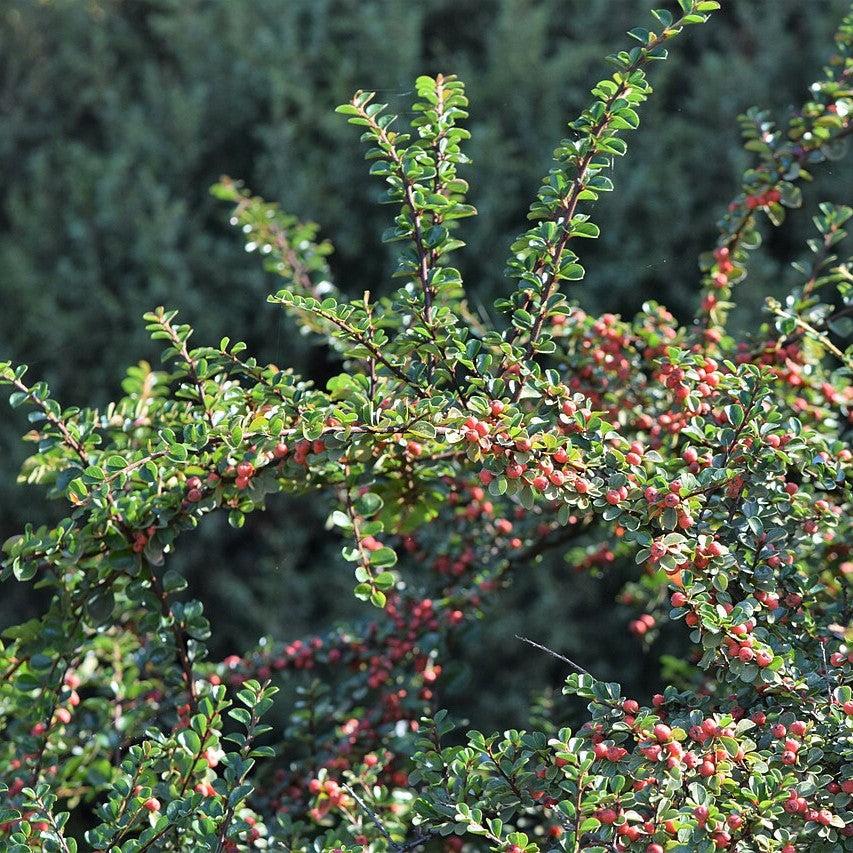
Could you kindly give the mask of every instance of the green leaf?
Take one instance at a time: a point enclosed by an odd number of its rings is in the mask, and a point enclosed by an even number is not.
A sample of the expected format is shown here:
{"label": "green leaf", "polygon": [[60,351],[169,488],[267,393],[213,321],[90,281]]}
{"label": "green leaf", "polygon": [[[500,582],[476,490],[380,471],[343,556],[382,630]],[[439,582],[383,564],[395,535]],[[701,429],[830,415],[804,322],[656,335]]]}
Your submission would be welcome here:
{"label": "green leaf", "polygon": [[600,235],[600,230],[598,226],[590,222],[572,222],[571,229],[571,233],[573,237],[596,238]]}
{"label": "green leaf", "polygon": [[372,566],[383,568],[395,565],[397,561],[397,555],[393,549],[386,547],[382,547],[375,551],[369,553],[370,562]]}
{"label": "green leaf", "polygon": [[178,743],[183,747],[185,751],[194,755],[200,751],[201,745],[201,741],[198,735],[190,729],[185,729],[178,733],[177,739]]}
{"label": "green leaf", "polygon": [[561,268],[560,273],[561,278],[572,281],[580,280],[585,276],[585,268],[579,264],[571,263]]}
{"label": "green leaf", "polygon": [[354,502],[354,506],[357,513],[364,518],[368,518],[379,512],[384,504],[379,494],[368,492],[358,497]]}

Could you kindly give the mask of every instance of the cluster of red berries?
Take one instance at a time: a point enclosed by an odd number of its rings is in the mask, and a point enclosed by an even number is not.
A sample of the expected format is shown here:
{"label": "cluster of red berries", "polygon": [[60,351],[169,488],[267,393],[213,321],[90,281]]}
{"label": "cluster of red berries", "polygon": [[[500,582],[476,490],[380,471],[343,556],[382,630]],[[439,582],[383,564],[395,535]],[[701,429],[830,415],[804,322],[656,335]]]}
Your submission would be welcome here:
{"label": "cluster of red berries", "polygon": [[138,531],[134,533],[131,547],[134,553],[142,553],[150,540],[156,533],[157,529],[155,526],[150,526],[144,531]]}
{"label": "cluster of red berries", "polygon": [[[573,567],[576,572],[580,573],[606,564],[610,564],[614,562],[616,558],[616,554],[607,544],[592,547],[584,557],[573,562]],[[572,522],[570,517],[570,524]]]}
{"label": "cluster of red berries", "polygon": [[[233,686],[238,686],[251,677],[255,677],[263,681],[269,679],[273,673],[285,670],[310,670],[316,666],[318,653],[328,645],[323,638],[315,636],[306,641],[299,639],[285,644],[278,650],[273,650],[257,655],[249,661],[236,655],[227,656],[222,662],[228,671],[228,680]],[[332,663],[337,663],[343,655],[344,643],[337,646],[329,645],[326,651],[326,659]]]}
{"label": "cluster of red berries", "polygon": [[615,315],[607,313],[598,318],[592,325],[592,335],[587,335],[581,343],[581,348],[589,353],[592,363],[581,367],[578,376],[584,380],[591,380],[594,375],[593,365],[604,373],[596,376],[596,383],[599,393],[605,392],[611,385],[611,376],[622,384],[627,380],[632,370],[631,352],[634,341],[629,328]]}
{"label": "cluster of red berries", "polygon": [[309,817],[318,823],[332,810],[340,807],[349,805],[350,801],[345,792],[335,780],[314,778],[309,781],[308,788],[310,794],[317,798],[316,803],[308,812]]}
{"label": "cluster of red berries", "polygon": [[644,614],[636,619],[630,621],[628,626],[631,633],[637,636],[642,636],[655,627],[656,623],[655,617],[650,614]]}
{"label": "cluster of red berries", "polygon": [[765,207],[777,203],[781,200],[781,193],[777,188],[772,188],[762,193],[747,195],[745,199],[745,206],[751,210],[761,207]]}
{"label": "cluster of red berries", "polygon": [[753,663],[762,668],[769,666],[774,661],[774,654],[767,646],[758,647],[752,633],[755,627],[755,620],[750,619],[741,624],[734,625],[730,629],[730,633],[724,639],[725,651],[730,657],[739,659],[742,663]]}
{"label": "cluster of red berries", "polygon": [[[322,766],[329,772],[345,771],[362,761],[371,768],[376,764],[375,750],[381,744],[383,727],[404,724],[414,731],[433,696],[433,685],[443,670],[432,654],[419,648],[421,638],[436,634],[443,622],[451,628],[463,622],[464,614],[460,609],[439,607],[429,598],[407,598],[391,593],[383,611],[389,623],[382,628],[375,622],[359,637],[343,634],[294,641],[279,648],[265,650],[248,660],[232,655],[223,661],[232,684],[239,685],[251,676],[265,681],[276,672],[287,669],[309,670],[320,664],[345,667],[350,671],[362,674],[368,687],[379,691],[380,695],[367,716],[348,720],[340,729],[339,735],[323,745],[328,755]],[[339,783],[326,779],[319,803],[315,804],[311,817],[320,821],[328,811],[341,803]],[[304,796],[306,781],[281,768],[274,777],[283,795],[299,802]],[[406,786],[405,774],[390,767],[394,757],[388,754],[383,777],[387,783]],[[396,675],[402,669],[414,674],[417,680],[404,687],[399,684]],[[208,783],[202,783],[207,797],[216,794]],[[278,808],[288,809],[283,800]]]}
{"label": "cluster of red berries", "polygon": [[[652,518],[660,516],[667,510],[675,510],[677,526],[682,529],[688,529],[693,526],[694,520],[683,504],[681,495],[682,485],[681,480],[674,480],[669,485],[666,491],[662,493],[654,486],[647,486],[643,492],[643,496],[649,507],[649,511]],[[662,543],[654,543],[652,549],[653,560],[657,561],[668,551]]]}
{"label": "cluster of red berries", "polygon": [[[720,738],[734,738],[737,731],[732,724],[723,726],[710,716],[689,729],[688,737],[705,750],[701,754],[685,748],[676,738],[674,731],[664,721],[656,724],[650,729],[635,731],[639,752],[650,762],[664,762],[669,770],[678,767],[693,769],[704,778],[717,776],[720,762],[744,763],[747,751],[741,745],[732,756],[728,749],[714,743]],[[662,830],[667,836],[675,836],[681,826],[677,819],[669,819],[657,827],[652,819],[630,824],[625,821],[620,806],[599,806],[592,815],[605,825],[616,825],[616,848],[620,850],[619,841],[635,842],[645,834],[652,835]],[[692,812],[698,826],[706,828],[717,850],[728,848],[734,841],[734,835],[746,825],[743,816],[737,813],[729,814],[725,821],[710,822],[710,810],[700,804]],[[803,720],[795,720],[787,725],[778,722],[771,726],[769,734],[781,744],[782,752],[781,759],[784,764],[794,765],[811,726]],[[582,730],[590,734],[596,759],[614,762],[622,761],[628,754],[627,749],[607,743],[602,725],[597,723],[587,723]],[[835,818],[830,808],[813,808],[793,789],[784,805],[786,812],[801,815],[805,821],[815,821],[826,827]],[[620,703],[626,725],[633,728],[640,706],[636,700],[626,699]],[[832,797],[841,792],[853,795],[853,779],[830,783],[825,788]],[[636,778],[632,786],[638,791],[659,782],[657,777]],[[756,711],[750,718],[756,725],[763,726],[768,722],[764,711]],[[664,696],[657,695],[652,702],[664,718]],[[736,720],[746,716],[745,709],[734,707],[730,715]],[[655,841],[648,845],[647,850],[664,849]],[[853,827],[844,827],[845,837],[853,836]],[[557,758],[554,763],[560,768],[566,763]],[[844,711],[853,715],[853,701],[849,701],[850,709]]]}
{"label": "cluster of red berries", "polygon": [[[57,729],[70,723],[73,717],[74,711],[79,705],[81,700],[77,690],[80,685],[80,678],[72,669],[65,674],[63,681],[63,689],[69,693],[64,700],[53,709],[49,722],[41,721],[34,724],[30,731],[31,736],[39,738],[47,738]],[[39,759],[38,753],[25,753],[14,759],[9,764],[9,770],[14,771],[23,770],[35,764]],[[14,796],[19,793],[27,784],[23,776],[15,776],[9,785],[8,796]],[[56,773],[57,767],[46,768],[50,773]],[[4,824],[9,827],[15,824]],[[0,825],[1,833],[3,825]]]}
{"label": "cluster of red berries", "polygon": [[[552,487],[559,488],[570,485],[578,494],[588,494],[591,487],[589,482],[578,474],[571,462],[567,447],[561,446],[550,452],[537,450],[530,438],[522,437],[512,440],[505,431],[493,432],[493,425],[470,415],[463,425],[465,439],[476,446],[484,453],[493,455],[503,460],[504,474],[509,480],[522,480],[538,491],[543,492]],[[574,417],[579,410],[577,405],[572,399],[564,399],[560,405],[558,432],[564,435],[579,432],[582,428]],[[482,486],[488,486],[494,479],[496,474],[485,468],[478,473]],[[500,400],[495,400],[490,405],[491,416],[496,419],[506,408]],[[584,407],[580,412],[582,420],[591,417],[592,411]],[[554,396],[560,396],[569,392],[563,387],[554,390]]]}
{"label": "cluster of red berries", "polygon": [[236,465],[236,474],[235,485],[237,489],[244,490],[250,486],[252,478],[256,472],[254,464],[248,461],[242,461]]}
{"label": "cluster of red berries", "polygon": [[[704,401],[711,399],[715,394],[722,377],[718,363],[712,358],[704,358],[701,364],[693,366],[690,370],[695,376],[690,375],[686,369],[673,363],[669,360],[663,360],[656,373],[656,378],[664,385],[673,392],[676,401],[683,403],[692,393]],[[706,413],[710,407],[706,404],[699,407],[698,414]],[[680,431],[672,427],[668,431],[674,433]]]}

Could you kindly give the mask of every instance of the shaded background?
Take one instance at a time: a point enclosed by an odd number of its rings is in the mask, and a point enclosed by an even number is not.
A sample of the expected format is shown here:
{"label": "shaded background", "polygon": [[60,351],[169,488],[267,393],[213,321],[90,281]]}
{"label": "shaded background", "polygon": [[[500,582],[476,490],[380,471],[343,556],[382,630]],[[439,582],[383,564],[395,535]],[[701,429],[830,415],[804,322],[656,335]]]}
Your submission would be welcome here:
{"label": "shaded background", "polygon": [[[65,403],[101,404],[116,395],[126,366],[141,358],[160,359],[142,324],[141,313],[161,304],[178,308],[202,341],[241,337],[261,359],[290,364],[321,382],[336,366],[302,340],[264,296],[274,285],[227,225],[227,212],[207,191],[223,172],[245,180],[254,191],[321,225],[337,247],[331,263],[339,285],[350,294],[388,289],[393,250],[378,243],[391,211],[375,204],[382,186],[368,176],[356,132],[331,111],[357,88],[375,89],[404,114],[418,73],[457,73],[467,82],[471,105],[471,198],[481,215],[461,227],[469,248],[459,261],[473,304],[487,311],[508,285],[501,274],[507,245],[517,231],[566,122],[587,102],[589,88],[608,71],[603,56],[626,43],[625,29],[648,22],[649,0],[3,0],[0,17],[0,358],[28,363]],[[576,292],[585,308],[629,314],[654,297],[684,318],[697,298],[696,254],[712,245],[716,221],[748,160],[740,147],[736,114],[756,103],[785,119],[825,60],[846,0],[724,0],[725,11],[676,40],[671,59],[651,70],[655,94],[642,110],[642,128],[629,139],[629,156],[615,166],[616,191],[594,213],[603,237],[582,247],[588,277]],[[253,644],[262,633],[287,639],[364,609],[351,599],[351,575],[323,528],[324,507],[280,499],[238,532],[213,519],[177,557],[216,627],[212,651],[223,655]],[[521,576],[460,658],[455,702],[483,726],[515,724],[531,690],[559,680],[549,660],[532,657],[511,638],[522,629],[567,652],[601,677],[619,678],[640,697],[655,688],[662,645],[645,658],[624,629],[629,613],[614,604],[618,572],[598,583],[572,572],[558,559]],[[18,440],[27,427],[21,412],[0,415],[0,541],[29,521],[48,521],[60,510],[13,480],[27,447]],[[752,284],[741,292],[736,323],[752,325],[764,295],[785,290],[789,262],[800,254],[810,230],[809,215],[797,212],[756,255]],[[0,589],[0,628],[17,621],[38,604],[9,583]],[[833,166],[805,189],[806,204],[839,198],[843,166]]]}

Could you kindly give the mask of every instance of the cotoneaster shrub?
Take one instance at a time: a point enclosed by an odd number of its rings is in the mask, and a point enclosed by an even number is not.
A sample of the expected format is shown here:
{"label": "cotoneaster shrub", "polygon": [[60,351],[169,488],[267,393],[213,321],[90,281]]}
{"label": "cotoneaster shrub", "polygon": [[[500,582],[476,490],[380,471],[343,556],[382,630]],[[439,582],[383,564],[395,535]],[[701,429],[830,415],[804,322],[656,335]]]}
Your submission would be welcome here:
{"label": "cotoneaster shrub", "polygon": [[[404,133],[366,91],[338,110],[362,131],[373,173],[384,179],[396,215],[384,239],[400,242],[397,292],[346,300],[332,286],[318,230],[224,180],[214,192],[234,204],[233,222],[286,285],[271,300],[339,355],[345,369],[321,390],[276,365],[260,365],[239,342],[194,347],[190,329],[162,307],[145,317],[153,337],[164,343],[164,370],[130,369],[123,398],[102,410],[64,408],[21,367],[1,366],[15,406],[28,406],[36,449],[21,475],[71,506],[56,528],[29,529],[5,543],[4,580],[31,584],[50,595],[44,616],[6,630],[0,655],[0,840],[7,851],[433,850],[567,851],[842,851],[853,846],[853,653],[850,649],[850,370],[853,357],[842,341],[852,313],[850,265],[837,256],[851,208],[822,203],[798,288],[783,302],[768,300],[766,323],[743,340],[730,337],[725,324],[764,228],[800,205],[799,183],[844,151],[850,129],[853,17],[843,21],[824,75],[788,124],[779,128],[757,110],[741,118],[754,164],[721,222],[718,241],[702,262],[702,298],[694,323],[683,329],[661,305],[650,304],[633,320],[585,314],[565,293],[585,274],[574,248],[599,232],[586,210],[612,183],[608,174],[651,91],[644,70],[686,26],[705,22],[717,2],[681,0],[678,15],[657,9],[652,31],[632,30],[635,46],[610,57],[617,70],[593,89],[593,103],[571,126],[530,209],[531,226],[511,247],[508,290],[495,324],[470,308],[449,255],[461,247],[456,222],[476,212],[464,200],[465,90],[455,77],[419,78],[411,130]],[[696,651],[648,708],[568,659],[565,693],[588,703],[589,721],[579,728],[463,734],[439,707],[443,668],[470,621],[486,617],[503,584],[552,548],[563,548],[579,568],[632,559],[639,573],[624,596],[639,608],[630,630],[649,638],[664,619],[683,621]],[[376,608],[364,622],[293,641],[272,640],[220,662],[209,660],[204,644],[214,630],[169,556],[209,514],[224,510],[235,526],[280,491],[330,501],[329,527],[339,531],[355,574],[355,595]],[[285,727],[269,726],[278,682],[297,684]]]}

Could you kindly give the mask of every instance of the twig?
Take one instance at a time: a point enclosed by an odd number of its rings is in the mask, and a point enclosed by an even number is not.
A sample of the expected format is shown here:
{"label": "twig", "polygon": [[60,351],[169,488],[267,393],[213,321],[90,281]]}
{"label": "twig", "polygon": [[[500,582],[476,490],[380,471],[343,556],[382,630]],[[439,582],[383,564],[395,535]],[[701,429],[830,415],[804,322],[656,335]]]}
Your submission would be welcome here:
{"label": "twig", "polygon": [[154,566],[145,559],[145,563],[149,570],[151,588],[161,603],[161,615],[165,622],[171,622],[171,631],[175,640],[176,652],[182,673],[187,689],[191,706],[194,711],[197,706],[198,698],[196,692],[192,661],[190,657],[189,646],[186,633],[176,617],[170,601],[169,596],[157,575]]}
{"label": "twig", "polygon": [[853,362],[830,340],[827,335],[823,333],[817,328],[799,316],[783,309],[777,300],[769,299],[767,301],[769,309],[772,313],[784,319],[791,319],[806,335],[811,334],[815,340],[821,343],[834,355],[842,362],[849,366],[853,366]]}
{"label": "twig", "polygon": [[85,446],[72,435],[62,417],[55,415],[47,404],[47,400],[39,396],[35,391],[20,380],[16,379],[10,384],[28,397],[42,413],[47,421],[59,431],[63,441],[80,459],[84,466],[88,466],[88,458]]}
{"label": "twig", "polygon": [[352,797],[358,805],[370,818],[391,846],[395,849],[399,849],[399,845],[394,842],[392,837],[380,818],[377,814],[355,791],[350,785],[345,783],[341,785]]}
{"label": "twig", "polygon": [[827,659],[825,643],[823,642],[819,642],[823,659],[824,669],[824,673],[827,684],[827,696],[829,705],[831,708],[833,704],[832,691],[832,678],[830,674],[830,668]]}
{"label": "twig", "polygon": [[403,853],[416,847],[433,837],[436,833],[430,830],[419,833],[409,840],[398,843],[394,841],[391,835],[376,812],[356,793],[350,785],[343,783],[342,786],[352,797],[365,814],[372,820],[395,853]]}
{"label": "twig", "polygon": [[567,657],[545,646],[533,641],[526,637],[516,634],[515,638],[564,662],[571,666],[577,672],[597,680],[590,672]]}
{"label": "twig", "polygon": [[397,853],[403,853],[418,846],[428,840],[434,837],[436,833],[432,831],[426,831],[417,835],[411,840],[396,846]]}

